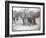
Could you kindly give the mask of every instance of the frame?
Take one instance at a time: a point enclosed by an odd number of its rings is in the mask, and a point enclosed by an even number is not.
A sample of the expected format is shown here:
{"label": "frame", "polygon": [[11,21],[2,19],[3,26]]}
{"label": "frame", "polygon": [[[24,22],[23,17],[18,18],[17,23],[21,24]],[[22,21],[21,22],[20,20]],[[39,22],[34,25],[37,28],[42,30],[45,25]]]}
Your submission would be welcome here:
{"label": "frame", "polygon": [[[18,36],[34,36],[34,35],[44,35],[45,34],[45,4],[44,3],[37,3],[37,2],[19,2],[19,1],[5,1],[5,37],[18,37]],[[35,28],[34,27],[31,27],[29,26],[29,24],[31,24],[31,23],[34,24],[35,23],[35,20],[32,18],[35,17],[35,18],[39,18],[39,15],[40,15],[40,23],[38,22],[39,23],[39,29],[38,29],[38,26],[36,25],[37,27],[35,27]],[[17,13],[18,13],[18,15],[21,17],[21,19],[23,19],[23,22],[21,21],[21,22],[19,21],[18,23],[17,21],[14,21],[20,17],[17,16]],[[28,13],[32,15],[32,14],[35,14],[35,16],[31,17],[32,19],[29,20],[29,18],[28,18]],[[30,10],[35,10],[34,12],[36,13],[34,13],[31,11],[31,13],[29,13]],[[24,26],[22,26],[22,28],[21,28],[21,24],[20,23],[22,23]],[[24,11],[24,13],[21,14],[21,11]],[[27,19],[28,20],[28,22],[24,20],[24,19]],[[25,15],[27,15],[26,18]],[[25,24],[28,24],[28,25],[25,25]],[[20,12],[19,14],[18,11]],[[21,11],[19,11],[20,9]],[[36,11],[37,9],[38,11]],[[29,29],[28,27],[30,27]],[[36,30],[35,28],[37,28]],[[37,12],[38,12],[38,15]],[[10,22],[11,19],[11,22]],[[19,24],[20,24],[20,27]],[[26,29],[27,26],[27,29]],[[15,13],[14,12],[15,11]],[[15,16],[15,18],[14,17]],[[16,23],[17,22],[17,24]],[[30,28],[32,28],[30,29]],[[40,30],[41,29],[41,31]],[[29,11],[28,10],[29,10]],[[16,12],[17,12],[17,13]],[[16,14],[15,13],[16,13]],[[15,15],[14,15],[15,14]],[[30,16],[29,16],[30,17]],[[25,17],[25,18],[24,17]],[[24,19],[23,19],[24,18]],[[25,22],[24,21],[25,21]],[[14,23],[15,22],[15,23]],[[15,25],[14,24],[15,24]],[[18,24],[18,25],[17,25]],[[25,27],[25,28],[24,27]],[[19,28],[19,29],[18,29]],[[20,28],[21,28],[21,29]],[[24,28],[24,29],[23,29]],[[34,29],[33,29],[34,28]],[[33,29],[33,30],[32,30]],[[35,30],[34,29],[35,29]]]}

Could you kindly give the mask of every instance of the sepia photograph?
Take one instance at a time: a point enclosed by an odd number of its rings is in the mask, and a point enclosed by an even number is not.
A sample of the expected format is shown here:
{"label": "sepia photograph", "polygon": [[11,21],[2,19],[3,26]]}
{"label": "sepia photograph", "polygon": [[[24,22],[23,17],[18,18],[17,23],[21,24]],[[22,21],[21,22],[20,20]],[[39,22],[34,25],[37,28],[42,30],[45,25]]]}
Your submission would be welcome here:
{"label": "sepia photograph", "polygon": [[13,6],[12,11],[13,11],[12,14],[12,31],[33,31],[37,30],[35,31],[40,30],[40,20],[41,22],[40,17],[40,12],[41,14],[40,9],[39,7],[19,7]]}

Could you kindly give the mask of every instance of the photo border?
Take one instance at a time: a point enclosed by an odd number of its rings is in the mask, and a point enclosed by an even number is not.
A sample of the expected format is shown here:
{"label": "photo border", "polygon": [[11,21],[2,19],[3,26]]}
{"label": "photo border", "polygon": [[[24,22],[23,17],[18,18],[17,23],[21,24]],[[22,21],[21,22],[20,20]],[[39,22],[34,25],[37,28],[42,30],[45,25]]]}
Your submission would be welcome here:
{"label": "photo border", "polygon": [[[5,37],[13,37],[24,36],[31,36],[40,35],[44,35],[45,33],[45,3],[41,3],[33,2],[25,2],[13,1],[5,1]],[[9,3],[13,3],[16,4],[14,3],[19,4],[27,4],[38,5],[43,5],[43,33],[39,33],[35,34],[36,33],[32,34],[24,34],[12,35],[9,34]]]}

